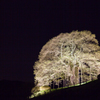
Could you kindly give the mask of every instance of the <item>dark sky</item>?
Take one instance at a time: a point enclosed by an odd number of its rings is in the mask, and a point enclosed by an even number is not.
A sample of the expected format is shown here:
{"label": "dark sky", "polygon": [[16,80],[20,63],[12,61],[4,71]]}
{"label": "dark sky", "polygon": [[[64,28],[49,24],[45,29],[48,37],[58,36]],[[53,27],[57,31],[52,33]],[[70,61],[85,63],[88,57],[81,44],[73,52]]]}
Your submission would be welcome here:
{"label": "dark sky", "polygon": [[100,7],[99,2],[92,2],[94,1],[89,2],[89,0],[61,0],[19,0],[11,0],[9,3],[9,0],[1,0],[0,3],[1,10],[0,13],[1,18],[0,21],[1,25],[0,32],[0,80],[5,79],[10,80],[29,81],[33,81],[33,66],[35,61],[38,60],[38,55],[42,47],[47,41],[55,36],[59,35],[62,32],[70,32],[74,30],[78,30],[80,31],[85,30],[89,30],[94,34],[96,34],[98,41],[100,38],[99,34],[100,24]]}

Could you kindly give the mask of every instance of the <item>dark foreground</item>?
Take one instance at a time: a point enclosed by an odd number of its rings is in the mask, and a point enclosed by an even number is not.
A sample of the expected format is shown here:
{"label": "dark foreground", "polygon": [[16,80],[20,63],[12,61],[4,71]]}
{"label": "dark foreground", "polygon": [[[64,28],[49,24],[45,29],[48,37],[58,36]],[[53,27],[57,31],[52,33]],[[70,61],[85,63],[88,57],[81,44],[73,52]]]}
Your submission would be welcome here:
{"label": "dark foreground", "polygon": [[0,82],[0,100],[27,100],[27,98],[30,94],[31,88],[34,87],[34,84],[29,82],[25,82],[15,81],[11,81],[3,80],[1,81]]}
{"label": "dark foreground", "polygon": [[[96,81],[93,81],[91,82],[80,86],[72,87],[66,89],[58,90],[48,94],[44,95],[45,96],[36,97],[32,99],[29,100],[100,100],[100,83],[97,79]],[[0,81],[0,100],[28,100],[28,98],[26,98],[30,95],[30,91],[31,89],[34,85],[33,83],[29,83],[14,81]]]}

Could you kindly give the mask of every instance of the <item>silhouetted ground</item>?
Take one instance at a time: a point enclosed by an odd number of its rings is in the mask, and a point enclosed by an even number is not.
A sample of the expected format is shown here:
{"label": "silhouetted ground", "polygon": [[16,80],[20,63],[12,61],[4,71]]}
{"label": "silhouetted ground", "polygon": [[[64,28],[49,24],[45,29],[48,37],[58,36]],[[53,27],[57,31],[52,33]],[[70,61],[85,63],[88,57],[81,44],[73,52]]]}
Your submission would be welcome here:
{"label": "silhouetted ground", "polygon": [[0,100],[27,100],[27,98],[30,94],[31,88],[35,86],[34,85],[33,83],[24,82],[16,81],[11,81],[3,80],[1,81],[0,82]]}
{"label": "silhouetted ground", "polygon": [[[96,80],[91,82],[80,86],[72,87],[66,89],[58,90],[53,92],[39,97],[35,97],[35,98],[29,100],[100,100],[100,81]],[[35,84],[26,82],[10,81],[0,81],[0,100],[28,100],[28,98],[27,98],[30,94],[31,88],[35,86],[33,85]]]}
{"label": "silhouetted ground", "polygon": [[55,91],[49,94],[44,95],[39,97],[36,97],[30,100],[100,100],[100,81],[96,80],[91,82],[80,86],[72,87],[65,89]]}

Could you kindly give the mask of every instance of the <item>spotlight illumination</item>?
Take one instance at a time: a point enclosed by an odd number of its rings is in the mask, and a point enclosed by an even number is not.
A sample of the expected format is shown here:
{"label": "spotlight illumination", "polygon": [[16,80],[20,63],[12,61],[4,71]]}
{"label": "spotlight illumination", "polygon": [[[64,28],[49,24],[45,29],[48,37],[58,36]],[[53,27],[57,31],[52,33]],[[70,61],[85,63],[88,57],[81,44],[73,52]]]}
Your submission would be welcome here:
{"label": "spotlight illumination", "polygon": [[[100,49],[98,41],[95,37],[95,34],[93,34],[89,31],[85,30],[84,31],[80,31],[76,30],[78,31],[73,31],[70,33],[62,33],[48,41],[42,48],[39,54],[39,60],[35,62],[34,66],[33,67],[34,71],[33,73],[35,76],[35,80],[36,86],[40,87],[43,86],[53,86],[53,88],[56,86],[58,86],[58,90],[59,88],[61,83],[63,85],[60,87],[73,86],[77,86],[80,84],[85,84],[93,80],[96,80],[98,75],[99,73],[100,75]],[[51,90],[52,92],[52,89]]]}
{"label": "spotlight illumination", "polygon": [[[29,95],[29,99],[31,99],[35,97],[39,97],[38,96],[47,94],[52,92],[55,91],[63,89],[66,89],[71,87],[80,86],[80,84],[76,84],[76,85],[71,86],[67,87],[63,87],[55,89],[47,90],[42,90],[33,94],[30,96]],[[86,81],[88,82],[81,83],[81,85],[83,85],[92,81]]]}

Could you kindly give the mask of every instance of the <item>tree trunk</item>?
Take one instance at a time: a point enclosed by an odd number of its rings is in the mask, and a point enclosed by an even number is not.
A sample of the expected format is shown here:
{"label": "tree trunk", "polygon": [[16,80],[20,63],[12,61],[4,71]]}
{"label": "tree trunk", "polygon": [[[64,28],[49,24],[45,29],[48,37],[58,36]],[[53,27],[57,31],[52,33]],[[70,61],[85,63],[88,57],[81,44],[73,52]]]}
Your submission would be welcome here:
{"label": "tree trunk", "polygon": [[65,82],[63,78],[63,87],[65,87]]}
{"label": "tree trunk", "polygon": [[59,87],[59,73],[58,75],[58,89]]}
{"label": "tree trunk", "polygon": [[67,82],[66,75],[66,71],[65,74],[65,87],[66,85],[66,80]]}
{"label": "tree trunk", "polygon": [[54,80],[53,82],[53,90],[54,88]]}
{"label": "tree trunk", "polygon": [[75,84],[79,84],[79,67],[76,67],[75,70]]}
{"label": "tree trunk", "polygon": [[73,75],[73,85],[75,85],[75,67],[77,66],[73,66],[73,71],[72,69]]}
{"label": "tree trunk", "polygon": [[91,80],[91,65],[90,67],[90,82]]}
{"label": "tree trunk", "polygon": [[84,82],[83,81],[82,76],[82,64],[80,64],[81,72],[81,82],[80,83]]}
{"label": "tree trunk", "polygon": [[78,85],[79,83],[79,66],[78,68],[78,72],[76,73],[78,73],[77,80]]}
{"label": "tree trunk", "polygon": [[81,70],[81,84],[83,80],[82,79],[82,67]]}

